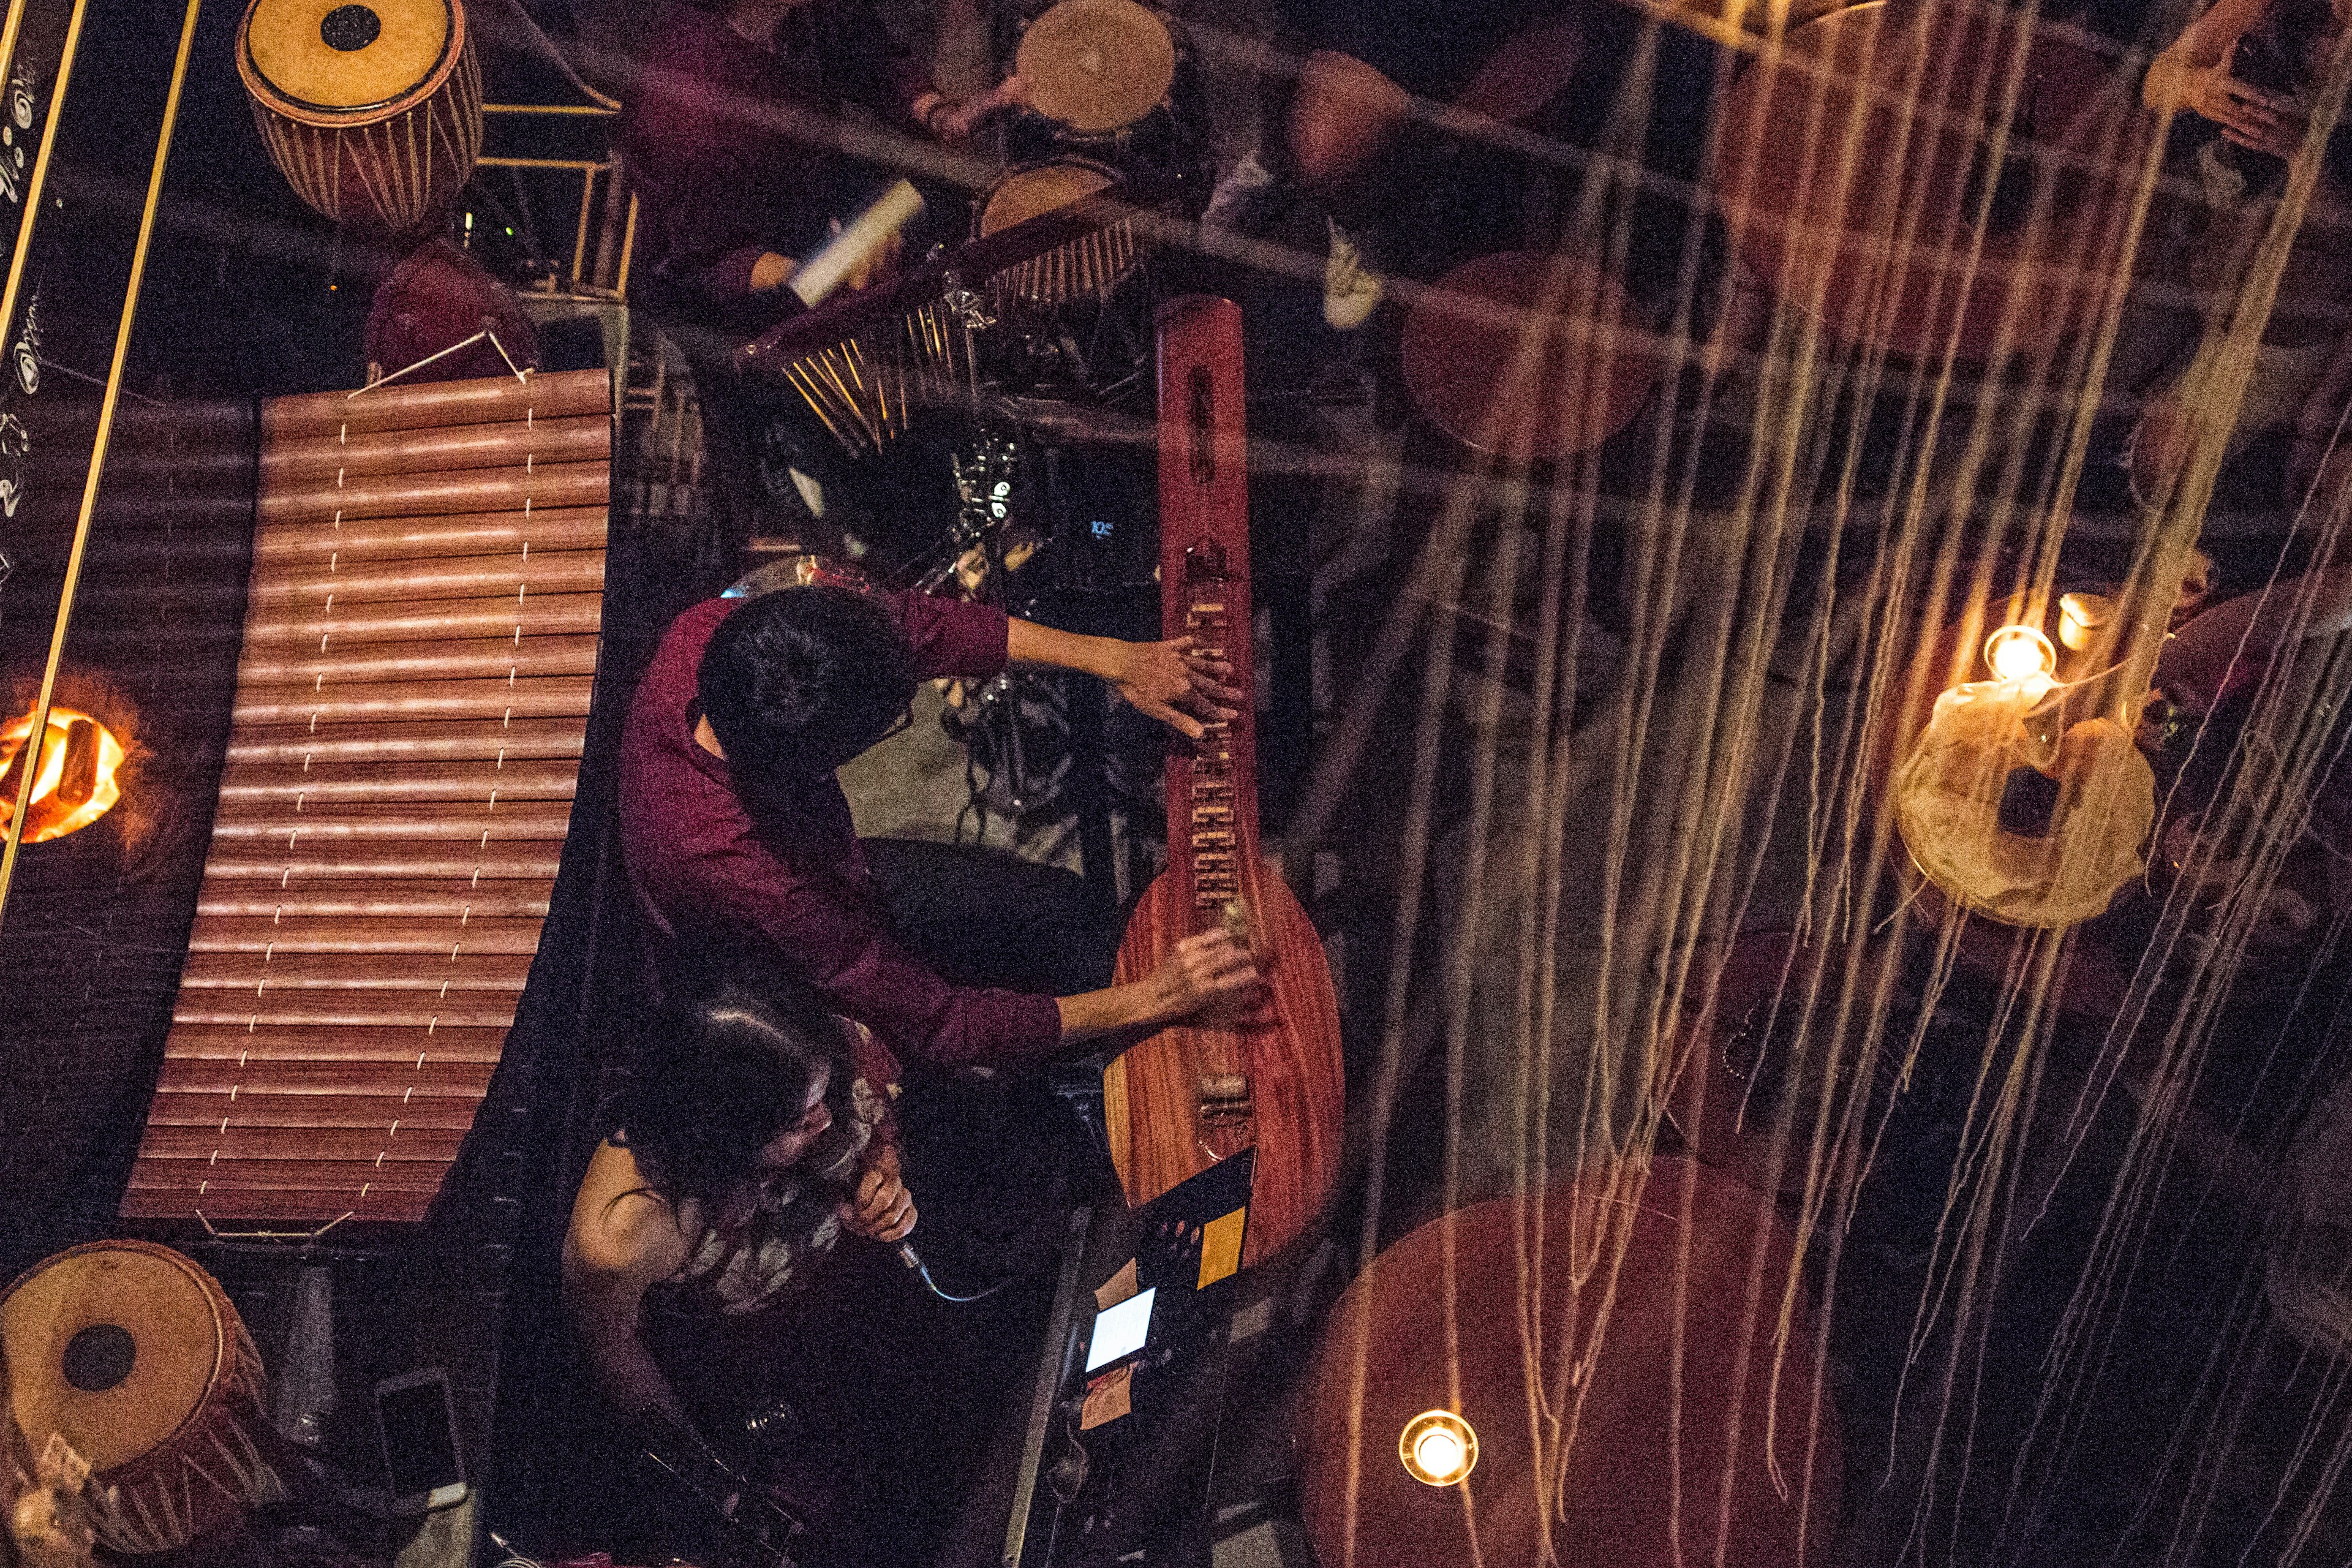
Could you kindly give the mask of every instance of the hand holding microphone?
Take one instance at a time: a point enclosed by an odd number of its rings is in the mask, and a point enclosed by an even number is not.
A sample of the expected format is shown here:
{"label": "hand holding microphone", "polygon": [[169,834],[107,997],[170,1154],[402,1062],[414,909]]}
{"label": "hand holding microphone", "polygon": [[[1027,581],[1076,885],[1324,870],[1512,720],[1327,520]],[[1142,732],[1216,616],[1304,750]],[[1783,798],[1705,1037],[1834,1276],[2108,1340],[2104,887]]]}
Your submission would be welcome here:
{"label": "hand holding microphone", "polygon": [[940,1300],[959,1303],[978,1300],[1001,1289],[1009,1278],[971,1295],[957,1294],[940,1286],[906,1237],[914,1229],[917,1216],[913,1200],[901,1180],[898,1147],[885,1143],[869,1163],[844,1118],[837,1118],[803,1156],[803,1164],[812,1174],[845,1194],[836,1213],[851,1233],[893,1246],[901,1263]]}
{"label": "hand holding microphone", "polygon": [[885,1146],[878,1160],[864,1168],[850,1196],[839,1204],[837,1211],[845,1226],[854,1234],[885,1243],[899,1242],[913,1230],[917,1218],[917,1208],[900,1176],[898,1152],[895,1146]]}

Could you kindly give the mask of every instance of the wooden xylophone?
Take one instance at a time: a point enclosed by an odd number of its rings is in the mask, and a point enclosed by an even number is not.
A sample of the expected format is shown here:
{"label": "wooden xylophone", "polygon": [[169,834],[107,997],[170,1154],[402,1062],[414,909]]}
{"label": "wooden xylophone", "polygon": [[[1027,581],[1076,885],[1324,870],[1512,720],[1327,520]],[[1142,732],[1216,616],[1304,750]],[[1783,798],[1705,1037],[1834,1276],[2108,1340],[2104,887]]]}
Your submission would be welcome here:
{"label": "wooden xylophone", "polygon": [[258,522],[230,739],[198,904],[156,1092],[121,1212],[132,1219],[418,1220],[431,1203],[485,1093],[524,988],[551,897],[583,753],[601,627],[612,421],[608,373],[598,370],[278,398],[264,404]]}

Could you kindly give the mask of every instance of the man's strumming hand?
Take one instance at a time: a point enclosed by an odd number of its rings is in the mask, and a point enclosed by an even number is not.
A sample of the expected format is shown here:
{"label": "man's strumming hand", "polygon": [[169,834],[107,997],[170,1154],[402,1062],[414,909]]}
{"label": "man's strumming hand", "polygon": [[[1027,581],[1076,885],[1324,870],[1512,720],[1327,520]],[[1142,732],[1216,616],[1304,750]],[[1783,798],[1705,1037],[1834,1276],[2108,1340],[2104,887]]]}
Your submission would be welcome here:
{"label": "man's strumming hand", "polygon": [[1218,929],[1181,939],[1145,983],[1153,990],[1150,1024],[1228,1017],[1256,1005],[1265,986],[1252,953],[1223,929]]}
{"label": "man's strumming hand", "polygon": [[1240,1015],[1256,1005],[1264,994],[1264,982],[1250,951],[1223,928],[1181,939],[1150,973],[1135,981],[1058,1000],[1065,1044],[1110,1038],[1122,1049],[1163,1026],[1190,1020],[1216,1021]]}

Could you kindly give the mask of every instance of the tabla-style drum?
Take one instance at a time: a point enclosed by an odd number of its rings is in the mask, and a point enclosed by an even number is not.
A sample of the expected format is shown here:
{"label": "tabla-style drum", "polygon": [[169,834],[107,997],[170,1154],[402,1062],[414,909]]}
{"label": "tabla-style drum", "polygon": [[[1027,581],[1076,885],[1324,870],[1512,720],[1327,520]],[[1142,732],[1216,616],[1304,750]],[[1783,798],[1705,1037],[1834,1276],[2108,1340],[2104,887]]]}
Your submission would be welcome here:
{"label": "tabla-style drum", "polygon": [[[1052,305],[1107,294],[1134,268],[1141,250],[1131,224],[1121,219],[1007,269],[992,285],[1031,303]],[[1119,182],[1112,170],[1087,159],[1065,158],[1011,170],[992,187],[980,204],[975,220],[975,237],[988,237],[1104,192]]]}
{"label": "tabla-style drum", "polygon": [[0,1342],[9,1369],[12,1414],[35,1447],[58,1432],[89,1462],[100,1496],[112,1494],[98,1522],[101,1542],[117,1552],[137,1554],[171,1551],[282,1493],[279,1479],[257,1445],[266,1430],[262,1363],[238,1315],[216,1280],[189,1258],[163,1247],[134,1241],[105,1241],[72,1247],[27,1270],[0,1298]]}
{"label": "tabla-style drum", "polygon": [[452,202],[472,172],[482,143],[482,78],[458,0],[250,0],[235,45],[237,64],[271,157],[306,204],[335,221],[392,235],[410,234],[433,219]]}
{"label": "tabla-style drum", "polygon": [[1015,70],[1029,89],[1033,111],[1054,123],[1055,139],[1076,146],[1121,146],[1171,120],[1181,52],[1175,32],[1162,16],[1134,0],[1060,0],[1027,25],[1016,52]]}

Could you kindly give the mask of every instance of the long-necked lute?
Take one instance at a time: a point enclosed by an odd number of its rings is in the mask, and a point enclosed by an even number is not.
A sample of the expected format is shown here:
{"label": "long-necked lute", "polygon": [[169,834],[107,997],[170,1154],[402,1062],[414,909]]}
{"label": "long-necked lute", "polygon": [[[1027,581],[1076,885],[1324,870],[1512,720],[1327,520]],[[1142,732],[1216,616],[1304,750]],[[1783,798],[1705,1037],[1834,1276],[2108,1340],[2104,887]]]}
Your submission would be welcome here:
{"label": "long-necked lute", "polygon": [[1117,960],[1119,982],[1146,976],[1182,937],[1222,926],[1247,938],[1268,984],[1262,1002],[1230,1023],[1168,1027],[1115,1059],[1104,1076],[1110,1149],[1130,1204],[1141,1204],[1245,1147],[1257,1149],[1244,1264],[1270,1258],[1307,1228],[1323,1207],[1338,1173],[1344,1086],[1335,998],[1323,945],[1286,884],[1259,856],[1255,772],[1250,579],[1240,310],[1228,300],[1187,296],[1163,307],[1158,323],[1159,470],[1164,636],[1190,636],[1233,665],[1232,683],[1245,694],[1237,716],[1169,756],[1166,775],[1170,860],[1136,909]]}

